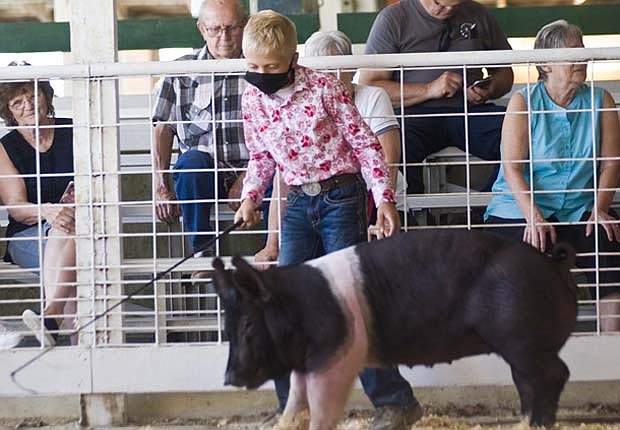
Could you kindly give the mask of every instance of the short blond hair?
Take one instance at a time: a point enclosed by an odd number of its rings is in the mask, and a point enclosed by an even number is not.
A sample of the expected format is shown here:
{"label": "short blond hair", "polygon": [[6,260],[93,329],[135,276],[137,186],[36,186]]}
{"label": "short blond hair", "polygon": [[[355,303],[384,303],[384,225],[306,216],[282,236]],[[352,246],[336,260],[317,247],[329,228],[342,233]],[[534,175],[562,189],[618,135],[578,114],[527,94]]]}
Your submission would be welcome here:
{"label": "short blond hair", "polygon": [[267,55],[275,53],[279,53],[283,56],[291,56],[297,51],[297,34],[295,24],[287,17],[271,10],[263,10],[250,17],[244,29],[242,46],[244,52],[251,52],[260,55]]}

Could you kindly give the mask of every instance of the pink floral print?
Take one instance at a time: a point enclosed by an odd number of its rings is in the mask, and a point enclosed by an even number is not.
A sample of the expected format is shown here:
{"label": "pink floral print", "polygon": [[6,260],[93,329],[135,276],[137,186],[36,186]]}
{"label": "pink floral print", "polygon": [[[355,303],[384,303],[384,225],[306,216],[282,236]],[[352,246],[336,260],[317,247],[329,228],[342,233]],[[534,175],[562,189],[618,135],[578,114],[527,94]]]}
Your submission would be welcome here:
{"label": "pink floral print", "polygon": [[384,154],[379,142],[362,118],[342,83],[333,75],[316,71],[296,65],[293,91],[280,98],[279,93],[271,96],[266,95],[252,85],[248,85],[243,95],[242,107],[246,145],[251,153],[241,199],[250,198],[260,203],[277,166],[288,185],[297,185],[324,180],[340,174],[361,172],[372,191],[375,202],[393,201],[394,197],[387,172]]}

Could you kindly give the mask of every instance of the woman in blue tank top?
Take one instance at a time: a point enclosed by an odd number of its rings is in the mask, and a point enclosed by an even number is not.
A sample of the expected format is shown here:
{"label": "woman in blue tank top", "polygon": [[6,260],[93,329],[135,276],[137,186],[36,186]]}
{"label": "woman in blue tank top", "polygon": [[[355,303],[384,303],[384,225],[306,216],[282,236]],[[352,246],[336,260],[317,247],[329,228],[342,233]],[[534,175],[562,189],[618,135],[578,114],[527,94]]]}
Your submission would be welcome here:
{"label": "woman in blue tank top", "polygon": [[[529,243],[544,252],[558,241],[570,242],[580,254],[595,252],[594,227],[598,225],[598,252],[616,255],[599,255],[599,288],[590,288],[591,299],[606,297],[600,304],[600,326],[603,331],[620,331],[620,317],[611,317],[620,313],[620,288],[620,229],[615,212],[611,208],[620,173],[620,128],[617,112],[603,109],[615,109],[615,103],[608,91],[585,84],[587,65],[553,63],[537,66],[540,81],[514,94],[509,102],[502,132],[502,167],[493,188],[494,195],[485,213],[485,221],[490,224],[523,223],[525,227],[494,226],[493,231],[509,235]],[[536,39],[535,48],[564,48],[583,47],[582,32],[578,27],[561,20],[547,25],[540,30]],[[577,258],[577,266],[591,269],[587,273],[588,283],[596,284],[595,256]]]}
{"label": "woman in blue tank top", "polygon": [[[0,197],[9,214],[9,223],[5,235],[11,239],[8,243],[5,259],[25,268],[39,269],[43,281],[45,300],[43,324],[39,315],[30,309],[23,312],[22,319],[41,343],[47,346],[55,344],[59,325],[65,320],[65,328],[71,329],[73,317],[76,313],[75,292],[75,271],[63,268],[75,266],[75,229],[74,208],[58,203],[62,200],[73,204],[72,192],[65,193],[73,176],[73,148],[72,123],[70,119],[55,118],[52,100],[54,91],[47,81],[39,81],[37,86],[32,82],[8,82],[0,84],[0,115],[9,127],[17,127],[0,139]],[[44,253],[39,256],[39,248]]]}

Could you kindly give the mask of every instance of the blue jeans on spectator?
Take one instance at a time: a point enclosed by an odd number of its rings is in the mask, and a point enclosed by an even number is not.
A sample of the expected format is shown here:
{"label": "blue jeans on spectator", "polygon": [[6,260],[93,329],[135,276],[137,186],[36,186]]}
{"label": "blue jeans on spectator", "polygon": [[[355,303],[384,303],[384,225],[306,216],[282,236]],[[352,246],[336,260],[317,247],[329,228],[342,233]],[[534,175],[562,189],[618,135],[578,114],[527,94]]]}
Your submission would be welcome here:
{"label": "blue jeans on spectator", "polygon": [[[404,115],[455,114],[453,116],[405,118],[401,129],[405,134],[406,163],[420,163],[429,155],[449,146],[456,146],[465,152],[465,123],[462,108],[427,108],[412,106],[404,109]],[[468,116],[468,125],[469,153],[485,160],[500,160],[500,152],[501,131],[504,115]],[[406,167],[406,178],[409,194],[418,194],[424,192],[424,188],[422,167]],[[489,104],[468,107],[468,113],[482,113],[505,112],[505,107]],[[499,164],[497,164],[484,191],[490,191],[499,171]],[[397,116],[401,114],[401,109],[394,109]]]}
{"label": "blue jeans on spectator", "polygon": [[[22,268],[30,269],[39,267],[39,245],[38,237],[39,233],[37,224],[32,226],[15,234],[12,238],[23,238],[32,237],[32,240],[13,240],[9,241],[7,249],[9,255],[12,262]],[[43,236],[42,241],[41,248],[44,254],[47,239],[47,235],[52,226],[45,221],[42,226],[42,232]]]}
{"label": "blue jeans on spectator", "polygon": [[[356,182],[341,186],[315,196],[308,196],[298,189],[291,190],[287,196],[287,205],[282,224],[280,260],[280,266],[299,264],[309,260],[367,240],[366,200],[367,196],[366,185],[359,174]],[[364,369],[360,377],[365,391],[375,407],[390,405],[395,406],[408,406],[417,402],[407,381],[401,376],[396,368],[388,369],[373,369]],[[284,409],[288,396],[290,384],[290,374],[274,380],[280,411]]]}
{"label": "blue jeans on spectator", "polygon": [[[181,154],[173,168],[173,176],[177,198],[181,200],[202,200],[215,198],[215,175],[213,171],[195,172],[184,172],[180,170],[191,169],[214,169],[214,161],[211,155],[205,152],[191,149]],[[212,203],[200,203],[184,203],[180,205],[185,229],[192,233],[201,233],[214,231],[210,219]],[[202,247],[211,239],[211,235],[194,234],[189,237],[190,244],[193,251]],[[224,190],[222,177],[218,181],[218,198],[228,198]]]}

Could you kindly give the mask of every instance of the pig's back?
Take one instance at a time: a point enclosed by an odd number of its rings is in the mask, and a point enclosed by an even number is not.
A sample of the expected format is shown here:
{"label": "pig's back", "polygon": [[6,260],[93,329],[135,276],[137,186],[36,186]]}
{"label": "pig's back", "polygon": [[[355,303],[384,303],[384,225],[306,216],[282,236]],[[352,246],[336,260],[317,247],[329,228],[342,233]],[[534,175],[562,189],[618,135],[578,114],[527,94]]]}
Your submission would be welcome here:
{"label": "pig's back", "polygon": [[557,324],[563,313],[570,313],[570,297],[559,267],[531,247],[494,234],[453,230],[407,232],[370,245],[363,244],[356,247],[365,306],[369,311],[370,354],[385,364],[429,364],[448,361],[465,356],[495,351],[506,336],[516,335],[515,330],[522,330],[526,316],[535,321],[540,329]]}

